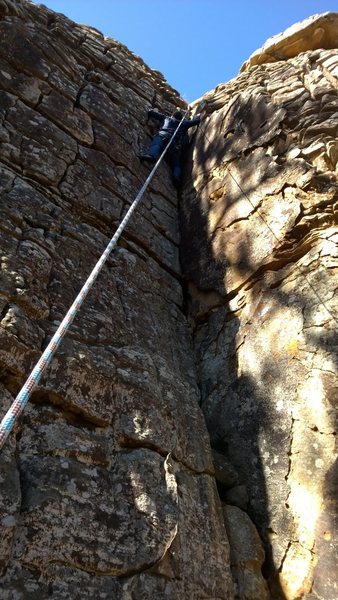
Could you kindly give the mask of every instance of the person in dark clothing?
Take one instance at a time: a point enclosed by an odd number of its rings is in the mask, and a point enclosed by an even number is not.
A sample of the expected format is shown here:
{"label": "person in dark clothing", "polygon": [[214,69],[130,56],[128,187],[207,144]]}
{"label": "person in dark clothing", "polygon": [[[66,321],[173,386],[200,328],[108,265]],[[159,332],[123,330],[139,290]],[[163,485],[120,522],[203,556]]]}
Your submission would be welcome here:
{"label": "person in dark clothing", "polygon": [[140,160],[144,161],[155,162],[171,139],[181,120],[182,122],[168,151],[168,156],[172,171],[173,180],[175,185],[179,187],[181,174],[181,157],[184,139],[187,130],[191,127],[199,125],[200,121],[200,114],[191,120],[183,119],[183,114],[179,111],[174,112],[172,116],[170,117],[154,109],[148,109],[148,117],[158,121],[160,124],[160,128],[153,138],[148,150],[145,154],[139,156]]}

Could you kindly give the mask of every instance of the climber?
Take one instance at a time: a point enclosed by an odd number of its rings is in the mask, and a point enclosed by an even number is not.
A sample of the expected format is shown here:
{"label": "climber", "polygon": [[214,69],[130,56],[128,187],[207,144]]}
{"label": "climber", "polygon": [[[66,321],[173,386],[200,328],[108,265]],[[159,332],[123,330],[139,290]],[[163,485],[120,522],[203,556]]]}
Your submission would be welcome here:
{"label": "climber", "polygon": [[153,138],[148,150],[145,154],[139,155],[141,161],[155,162],[168,143],[181,121],[182,122],[176,134],[172,144],[168,150],[168,156],[172,171],[173,182],[176,187],[179,187],[181,175],[181,160],[184,138],[186,132],[190,127],[199,125],[200,121],[200,114],[196,115],[194,119],[190,120],[186,119],[182,120],[184,115],[179,111],[175,111],[171,117],[167,116],[155,109],[148,109],[148,119],[151,118],[160,122],[160,128]]}

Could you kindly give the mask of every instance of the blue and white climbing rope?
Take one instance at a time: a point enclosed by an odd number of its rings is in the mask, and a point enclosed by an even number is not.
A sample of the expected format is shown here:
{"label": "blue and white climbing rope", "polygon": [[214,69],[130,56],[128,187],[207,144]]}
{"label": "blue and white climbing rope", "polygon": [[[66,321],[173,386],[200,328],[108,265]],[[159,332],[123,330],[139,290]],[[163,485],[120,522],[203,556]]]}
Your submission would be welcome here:
{"label": "blue and white climbing rope", "polygon": [[2,448],[10,433],[16,421],[24,409],[32,392],[38,384],[43,374],[51,362],[52,358],[66,333],[70,327],[76,315],[93,285],[102,268],[135,210],[140,202],[145,191],[153,177],[162,160],[173,141],[188,111],[186,111],[173,134],[135,198],[115,233],[78,294],[53,336],[30,375],[2,420],[0,426],[0,449]]}

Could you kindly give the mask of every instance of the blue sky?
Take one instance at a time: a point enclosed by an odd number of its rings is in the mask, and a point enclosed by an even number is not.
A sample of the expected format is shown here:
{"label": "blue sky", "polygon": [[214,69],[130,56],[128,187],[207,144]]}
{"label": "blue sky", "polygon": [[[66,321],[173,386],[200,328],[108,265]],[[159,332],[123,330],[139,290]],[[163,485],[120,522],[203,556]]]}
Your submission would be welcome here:
{"label": "blue sky", "polygon": [[313,14],[338,10],[338,0],[155,0],[44,0],[44,4],[56,12],[60,12],[77,22],[93,26],[104,34],[121,42],[138,55],[151,67],[162,72],[167,81],[190,103],[218,84],[225,82],[236,76],[243,62],[270,37],[284,30],[295,23]]}

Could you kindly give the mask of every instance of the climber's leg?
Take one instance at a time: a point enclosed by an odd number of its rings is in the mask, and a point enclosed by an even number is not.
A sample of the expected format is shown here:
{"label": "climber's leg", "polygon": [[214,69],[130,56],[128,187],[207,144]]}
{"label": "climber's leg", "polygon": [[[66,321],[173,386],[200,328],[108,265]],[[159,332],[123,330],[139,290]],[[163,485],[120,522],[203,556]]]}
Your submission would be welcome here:
{"label": "climber's leg", "polygon": [[176,145],[168,149],[169,155],[169,159],[171,167],[172,173],[172,177],[174,185],[178,188],[181,182],[181,175],[182,171],[181,164],[181,147]]}
{"label": "climber's leg", "polygon": [[159,134],[156,134],[153,139],[146,153],[139,156],[140,159],[146,161],[153,162],[157,160],[167,143],[170,137]]}

